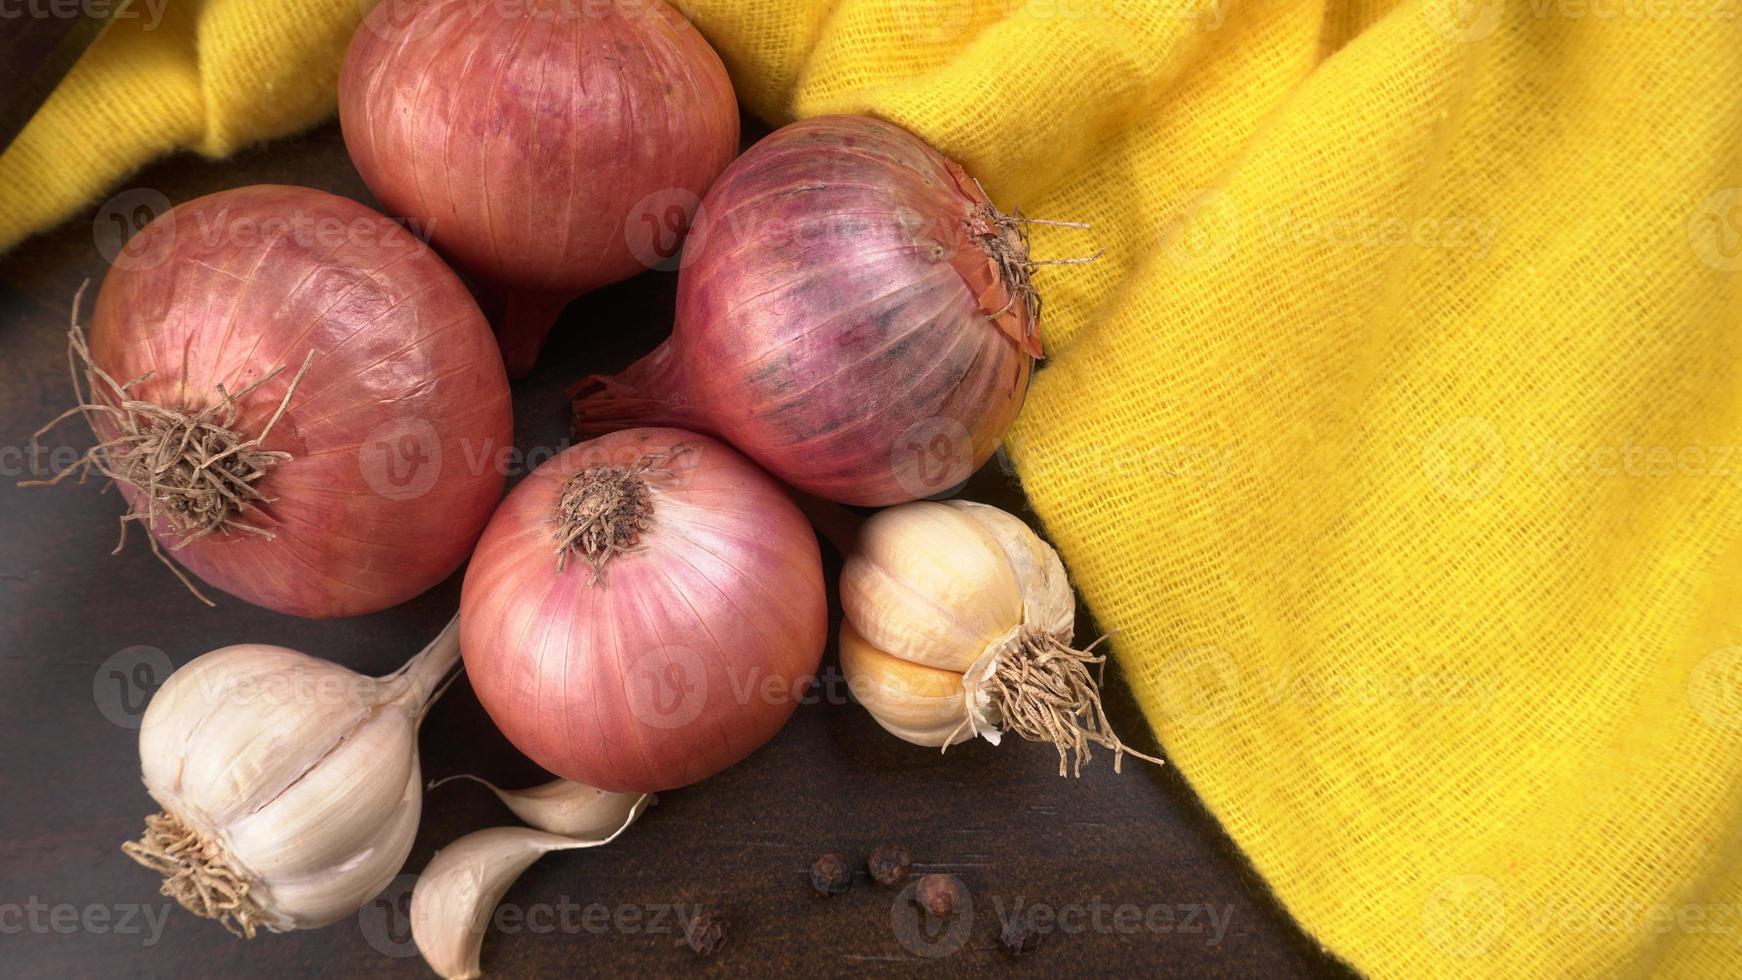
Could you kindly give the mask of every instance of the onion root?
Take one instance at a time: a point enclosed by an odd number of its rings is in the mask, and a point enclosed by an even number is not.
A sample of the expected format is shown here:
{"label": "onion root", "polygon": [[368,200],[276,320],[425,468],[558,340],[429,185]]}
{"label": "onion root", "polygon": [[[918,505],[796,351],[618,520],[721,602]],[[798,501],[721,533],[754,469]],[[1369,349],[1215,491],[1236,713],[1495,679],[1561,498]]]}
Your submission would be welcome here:
{"label": "onion root", "polygon": [[647,475],[671,472],[662,465],[692,449],[680,444],[667,453],[645,455],[629,466],[591,466],[570,479],[559,495],[556,533],[558,570],[562,572],[571,553],[584,558],[592,569],[592,585],[602,581],[604,567],[614,555],[636,549],[642,534],[651,527],[654,515]]}
{"label": "onion root", "polygon": [[[95,364],[77,314],[88,280],[75,294],[69,330],[69,370],[77,403],[35,432],[30,440],[34,459],[43,435],[74,414],[94,421],[97,414],[110,416],[120,435],[92,446],[73,464],[47,480],[21,481],[21,487],[56,485],[75,472],[81,481],[93,471],[114,482],[132,487],[143,501],[143,511],[137,503],[121,519],[121,537],[114,552],[124,547],[127,523],[141,520],[151,527],[161,519],[178,537],[172,552],[214,532],[238,532],[273,538],[272,530],[239,519],[243,510],[272,501],[257,485],[270,468],[291,458],[290,452],[262,449],[263,442],[286,411],[297,388],[310,369],[314,356],[311,350],[270,418],[255,437],[247,438],[233,428],[239,415],[238,402],[280,374],[282,365],[234,394],[216,384],[217,401],[193,414],[155,403],[129,398],[129,391],[151,377],[150,373],[121,384]],[[203,603],[214,605],[165,555],[151,536],[152,550]]]}

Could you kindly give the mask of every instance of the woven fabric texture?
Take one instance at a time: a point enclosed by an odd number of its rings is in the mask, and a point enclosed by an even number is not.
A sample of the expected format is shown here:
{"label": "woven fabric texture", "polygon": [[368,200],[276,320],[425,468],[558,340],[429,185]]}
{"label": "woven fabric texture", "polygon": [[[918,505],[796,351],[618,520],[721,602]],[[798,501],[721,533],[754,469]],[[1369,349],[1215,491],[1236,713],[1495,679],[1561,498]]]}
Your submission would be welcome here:
{"label": "woven fabric texture", "polygon": [[[1731,0],[1275,0],[685,0],[681,4],[723,54],[746,106],[773,122],[828,112],[874,113],[909,127],[967,165],[1007,210],[1093,223],[1093,231],[1035,228],[1042,258],[1107,253],[1094,264],[1043,269],[1049,361],[1007,446],[1034,506],[1100,621],[1169,755],[1300,924],[1354,966],[1379,976],[1742,975],[1742,10]],[[178,146],[216,154],[311,123],[331,111],[337,61],[359,11],[349,0],[180,3],[156,32],[121,22],[92,50],[0,164],[0,247],[78,210],[151,156]]]}

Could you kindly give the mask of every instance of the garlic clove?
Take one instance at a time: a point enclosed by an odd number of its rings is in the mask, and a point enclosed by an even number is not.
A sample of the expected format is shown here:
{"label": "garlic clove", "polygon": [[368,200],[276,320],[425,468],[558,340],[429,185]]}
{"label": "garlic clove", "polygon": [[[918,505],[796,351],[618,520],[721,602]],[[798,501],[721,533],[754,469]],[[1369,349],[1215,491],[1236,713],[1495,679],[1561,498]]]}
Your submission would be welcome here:
{"label": "garlic clove", "polygon": [[243,643],[206,654],[171,676],[153,699],[141,721],[140,753],[145,784],[161,804],[176,806],[197,825],[222,826],[264,806],[300,778],[371,713],[366,689],[373,680],[334,664],[279,647]]}
{"label": "garlic clove", "polygon": [[[233,694],[253,698],[261,679],[278,671],[293,670],[302,660],[293,650],[245,644],[210,651],[176,670],[155,693],[141,719],[139,745],[143,779],[148,788],[180,792],[187,769],[186,756],[206,744],[217,743],[218,750],[238,751],[226,735],[209,735],[216,727],[208,724],[214,715],[223,714]],[[213,795],[213,808],[222,811],[242,804],[219,800]],[[211,767],[202,764],[200,771],[210,771]],[[197,736],[204,729],[208,734]]]}
{"label": "garlic clove", "polygon": [[1016,577],[1024,602],[1022,625],[1046,632],[1068,642],[1074,632],[1076,602],[1063,563],[1054,549],[1019,518],[995,507],[971,501],[952,500],[944,503],[983,526],[999,543]]}
{"label": "garlic clove", "polygon": [[479,962],[483,935],[490,919],[508,888],[538,858],[568,841],[560,836],[528,828],[490,828],[464,836],[437,853],[415,884],[411,905],[413,939],[428,965],[441,977],[458,980],[480,976]]}
{"label": "garlic clove", "polygon": [[533,829],[512,827],[492,828],[466,835],[436,853],[413,888],[410,911],[413,938],[424,959],[437,974],[450,980],[466,980],[480,976],[479,961],[483,936],[498,904],[516,879],[541,856],[552,851],[587,848],[611,842],[644,811],[649,796],[639,797],[619,825],[605,835],[589,838],[572,838]]}
{"label": "garlic clove", "polygon": [[[369,900],[383,891],[399,875],[414,843],[421,814],[421,771],[414,767],[393,811],[356,850],[326,868],[314,867],[299,876],[255,883],[268,909],[292,910],[282,913],[284,924],[270,926],[276,931],[317,928],[350,917]],[[343,873],[333,873],[333,868],[343,869]]]}
{"label": "garlic clove", "polygon": [[1021,622],[1024,598],[1001,545],[983,525],[940,503],[920,502],[878,512],[861,528],[857,549],[843,567],[840,589],[844,612],[870,644],[901,659],[958,672],[967,668],[988,645]]}
{"label": "garlic clove", "polygon": [[561,779],[520,790],[507,790],[471,774],[460,774],[430,783],[429,790],[453,780],[468,780],[487,787],[524,822],[537,829],[576,838],[590,838],[607,834],[620,827],[641,802],[643,794],[612,792]]}
{"label": "garlic clove", "polygon": [[914,744],[939,747],[963,741],[974,736],[966,724],[967,707],[962,675],[895,657],[870,645],[848,622],[843,622],[840,637],[840,662],[851,693],[887,731]]}
{"label": "garlic clove", "polygon": [[306,771],[302,778],[260,809],[230,824],[224,831],[231,854],[257,876],[271,881],[340,865],[346,857],[366,847],[400,803],[407,779],[419,778],[414,731],[405,714],[386,707],[346,734],[340,744]]}

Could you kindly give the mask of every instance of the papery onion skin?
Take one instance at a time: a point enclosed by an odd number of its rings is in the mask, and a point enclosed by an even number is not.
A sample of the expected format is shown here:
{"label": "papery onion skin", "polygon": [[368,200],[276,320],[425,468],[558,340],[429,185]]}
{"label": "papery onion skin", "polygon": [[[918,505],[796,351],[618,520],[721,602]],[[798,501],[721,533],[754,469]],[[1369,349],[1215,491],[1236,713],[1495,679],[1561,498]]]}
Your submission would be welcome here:
{"label": "papery onion skin", "polygon": [[496,322],[509,374],[517,379],[530,371],[552,322],[567,300],[659,265],[673,255],[701,197],[738,150],[739,113],[725,66],[696,29],[662,0],[531,0],[510,4],[457,0],[430,0],[406,15],[402,4],[383,4],[362,22],[350,46],[340,78],[340,118],[347,147],[358,171],[388,211],[414,219],[450,259],[488,284],[486,307]]}
{"label": "papery onion skin", "polygon": [[1013,292],[1027,285],[1007,277],[986,250],[987,232],[1027,253],[1016,232],[987,224],[996,213],[976,183],[958,166],[900,127],[872,118],[837,116],[803,120],[771,134],[732,164],[709,192],[685,249],[673,336],[663,347],[575,403],[576,432],[585,435],[623,424],[677,424],[717,433],[794,487],[834,501],[883,506],[950,491],[989,458],[1021,407],[1034,358],[1040,356],[1034,308]]}
{"label": "papery onion skin", "polygon": [[[248,507],[237,518],[270,531],[272,538],[241,532],[209,534],[170,553],[200,580],[249,602],[293,615],[322,618],[368,613],[401,603],[441,581],[461,564],[500,498],[504,477],[497,458],[512,442],[509,389],[488,325],[464,286],[432,250],[397,224],[356,202],[309,188],[256,184],[183,203],[142,230],[104,281],[87,327],[93,364],[121,383],[148,376],[130,389],[130,397],[194,413],[219,401],[217,385],[234,394],[276,369],[281,373],[241,400],[236,432],[255,436],[279,406],[309,352],[314,357],[263,447],[291,454],[260,481],[269,502]],[[182,540],[160,520],[152,530],[167,552]],[[99,436],[113,438],[112,422],[97,415]],[[122,486],[129,505],[142,512],[140,495]]]}
{"label": "papery onion skin", "polygon": [[[705,436],[674,429],[634,429],[572,447],[535,470],[501,505],[475,551],[461,594],[462,647],[471,683],[495,723],[524,754],[563,778],[612,791],[656,792],[694,783],[737,763],[773,736],[789,717],[818,666],[827,635],[826,599],[817,541],[800,511],[773,480],[733,449]],[[638,459],[671,455],[671,475],[649,479],[652,522],[633,549],[610,557],[596,582],[586,561],[571,560],[558,571],[556,507],[565,484],[589,467],[633,465]]]}

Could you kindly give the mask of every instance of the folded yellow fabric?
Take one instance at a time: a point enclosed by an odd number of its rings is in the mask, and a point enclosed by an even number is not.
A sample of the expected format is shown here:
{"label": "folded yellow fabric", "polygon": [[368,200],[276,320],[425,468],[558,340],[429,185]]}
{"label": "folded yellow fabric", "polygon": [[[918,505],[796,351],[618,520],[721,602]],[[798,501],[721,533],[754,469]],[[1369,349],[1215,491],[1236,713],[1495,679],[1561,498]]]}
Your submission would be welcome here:
{"label": "folded yellow fabric", "polygon": [[152,158],[173,150],[189,150],[220,158],[249,143],[302,129],[333,114],[338,73],[346,44],[361,18],[360,0],[151,0],[113,5],[120,11],[0,159],[0,252],[30,233],[61,221],[113,189],[118,181]]}
{"label": "folded yellow fabric", "polygon": [[[747,105],[771,121],[827,112],[871,112],[909,126],[970,167],[1006,208],[1095,223],[1092,234],[1040,228],[1038,251],[1058,257],[1108,248],[1097,264],[1045,271],[1050,358],[1008,447],[1032,501],[1101,622],[1120,629],[1116,650],[1169,754],[1303,927],[1357,967],[1381,976],[1742,975],[1742,14],[1730,0],[960,0],[684,0],[722,54]],[[151,155],[177,145],[214,153],[311,122],[330,109],[335,64],[357,10],[351,2],[207,2],[152,38],[121,24],[92,51],[0,165],[0,246],[71,212]]]}

